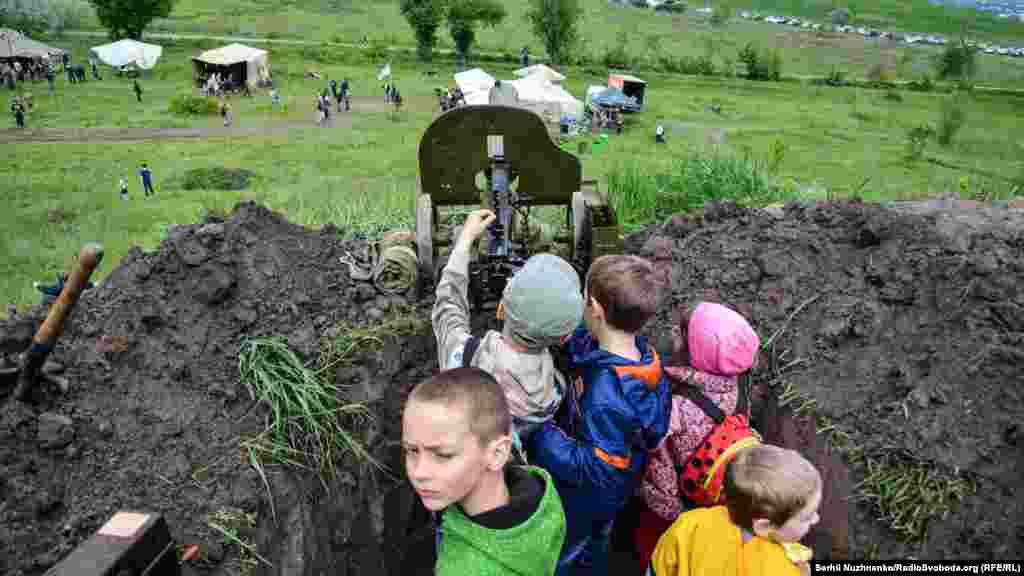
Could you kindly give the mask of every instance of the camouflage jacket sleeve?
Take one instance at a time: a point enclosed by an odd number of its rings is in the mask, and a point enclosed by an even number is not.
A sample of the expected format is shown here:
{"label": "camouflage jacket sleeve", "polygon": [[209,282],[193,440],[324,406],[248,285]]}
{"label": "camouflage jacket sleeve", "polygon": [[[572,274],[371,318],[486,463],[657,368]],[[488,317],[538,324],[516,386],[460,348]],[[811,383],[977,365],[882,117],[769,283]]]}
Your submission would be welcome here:
{"label": "camouflage jacket sleeve", "polygon": [[468,249],[457,248],[452,251],[448,261],[442,272],[441,278],[436,289],[436,298],[431,318],[433,330],[437,341],[439,367],[443,370],[462,366],[462,352],[470,335],[470,306],[468,298],[468,264],[470,256]]}

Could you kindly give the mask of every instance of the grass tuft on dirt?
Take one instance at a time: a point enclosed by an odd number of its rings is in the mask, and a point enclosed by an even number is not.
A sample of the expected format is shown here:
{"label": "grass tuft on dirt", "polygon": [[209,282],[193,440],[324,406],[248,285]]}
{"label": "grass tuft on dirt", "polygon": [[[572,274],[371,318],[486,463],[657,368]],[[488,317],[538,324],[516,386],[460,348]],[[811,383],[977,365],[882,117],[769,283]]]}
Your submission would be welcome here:
{"label": "grass tuft on dirt", "polygon": [[329,329],[321,339],[320,346],[319,366],[316,372],[319,376],[328,372],[332,369],[350,365],[355,350],[365,350],[368,344],[373,343],[384,346],[383,338],[390,336],[404,337],[430,330],[430,322],[416,315],[415,309],[411,307],[398,307],[378,322],[363,326],[342,322]]}
{"label": "grass tuft on dirt", "polygon": [[242,576],[252,576],[261,562],[272,568],[273,564],[257,553],[254,545],[246,540],[241,534],[243,530],[255,528],[256,524],[256,515],[252,513],[246,513],[240,510],[226,507],[208,515],[206,521],[207,525],[223,537],[223,543],[228,546],[237,546],[239,554],[237,575]]}
{"label": "grass tuft on dirt", "polygon": [[252,399],[268,406],[271,412],[265,430],[257,436],[242,441],[243,455],[258,472],[270,494],[265,471],[268,464],[287,465],[317,471],[326,490],[328,481],[336,476],[338,457],[351,452],[360,461],[382,468],[353,433],[344,426],[348,419],[373,419],[371,411],[363,404],[342,402],[341,392],[335,384],[320,378],[318,372],[306,366],[282,337],[250,338],[243,343],[239,357],[240,380],[248,389]]}
{"label": "grass tuft on dirt", "polygon": [[889,527],[909,544],[924,541],[930,520],[944,520],[960,502],[977,491],[973,481],[958,470],[953,471],[900,450],[863,449],[865,444],[855,432],[818,413],[815,400],[797,391],[791,383],[775,384],[779,392],[779,407],[790,407],[796,417],[814,418],[818,434],[825,435],[829,443],[851,464],[861,469],[865,477],[855,487],[856,493],[853,499],[867,503]]}

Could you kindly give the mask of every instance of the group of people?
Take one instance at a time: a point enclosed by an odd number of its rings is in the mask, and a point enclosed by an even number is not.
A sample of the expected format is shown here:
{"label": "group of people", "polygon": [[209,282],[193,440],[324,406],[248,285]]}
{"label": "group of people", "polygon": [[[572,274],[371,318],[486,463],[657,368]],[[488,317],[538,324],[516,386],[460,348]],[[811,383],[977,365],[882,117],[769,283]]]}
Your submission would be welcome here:
{"label": "group of people", "polygon": [[457,107],[466,105],[465,95],[459,87],[449,88],[443,91],[439,88],[436,89],[436,93],[439,98],[441,111],[443,112]]}
{"label": "group of people", "polygon": [[603,129],[614,130],[621,135],[624,128],[622,112],[615,108],[607,108],[600,106],[592,106],[590,112],[591,128],[591,132],[596,133]]}
{"label": "group of people", "polygon": [[317,101],[316,108],[319,114],[318,120],[318,124],[322,125],[330,119],[331,99],[336,100],[337,112],[341,112],[343,103],[347,112],[351,109],[350,86],[348,78],[344,78],[340,84],[334,79],[330,80],[327,87],[323,89],[321,93],[317,94]]}
{"label": "group of people", "polygon": [[739,377],[754,366],[760,343],[750,324],[737,312],[721,304],[701,302],[684,310],[673,332],[674,352],[667,366],[641,331],[661,305],[662,282],[652,263],[633,255],[606,255],[594,260],[583,282],[570,263],[552,254],[535,254],[509,280],[496,311],[502,327],[478,337],[471,335],[468,267],[475,242],[495,220],[494,213],[485,209],[468,215],[441,274],[431,319],[438,346],[440,372],[411,389],[402,414],[402,441],[407,477],[435,523],[436,575],[478,574],[608,574],[612,527],[619,513],[639,493],[644,511],[633,538],[651,576],[748,573],[778,576],[809,574],[809,550],[797,543],[816,522],[822,487],[821,475],[800,453],[763,443],[750,428],[737,401]]}
{"label": "group of people", "polygon": [[[152,172],[146,163],[142,163],[138,174],[141,180],[143,187],[145,196],[148,197],[155,194],[152,181]],[[128,180],[125,176],[120,176],[118,184],[120,197],[123,201],[127,201],[129,196]]]}
{"label": "group of people", "polygon": [[400,108],[403,102],[401,94],[397,87],[389,82],[384,85],[384,94],[385,102],[394,103],[396,110]]}

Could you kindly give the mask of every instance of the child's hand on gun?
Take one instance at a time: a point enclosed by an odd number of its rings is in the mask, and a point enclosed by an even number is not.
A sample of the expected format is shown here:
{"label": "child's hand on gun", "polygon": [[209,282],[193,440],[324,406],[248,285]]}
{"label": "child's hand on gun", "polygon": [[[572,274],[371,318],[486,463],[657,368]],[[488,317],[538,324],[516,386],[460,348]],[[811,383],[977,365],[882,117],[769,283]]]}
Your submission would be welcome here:
{"label": "child's hand on gun", "polygon": [[461,247],[468,249],[476,239],[480,237],[487,228],[496,218],[495,214],[490,210],[482,209],[469,214],[463,225],[458,242]]}

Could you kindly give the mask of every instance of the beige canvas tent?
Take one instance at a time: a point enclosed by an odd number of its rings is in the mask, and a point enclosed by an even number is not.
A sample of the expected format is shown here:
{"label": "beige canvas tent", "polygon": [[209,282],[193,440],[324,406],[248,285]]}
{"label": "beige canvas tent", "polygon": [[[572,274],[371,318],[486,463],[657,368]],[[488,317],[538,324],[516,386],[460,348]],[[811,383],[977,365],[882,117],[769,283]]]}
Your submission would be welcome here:
{"label": "beige canvas tent", "polygon": [[253,87],[259,86],[261,80],[268,79],[270,74],[269,60],[267,51],[235,43],[216,49],[207,51],[193,58],[193,66],[196,79],[200,83],[205,82],[208,77],[215,72],[220,73],[223,78],[233,78],[240,83],[245,83]]}
{"label": "beige canvas tent", "polygon": [[52,57],[58,58],[65,53],[63,49],[52,47],[32,39],[15,30],[9,29],[0,29],[0,59],[30,59]]}

